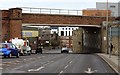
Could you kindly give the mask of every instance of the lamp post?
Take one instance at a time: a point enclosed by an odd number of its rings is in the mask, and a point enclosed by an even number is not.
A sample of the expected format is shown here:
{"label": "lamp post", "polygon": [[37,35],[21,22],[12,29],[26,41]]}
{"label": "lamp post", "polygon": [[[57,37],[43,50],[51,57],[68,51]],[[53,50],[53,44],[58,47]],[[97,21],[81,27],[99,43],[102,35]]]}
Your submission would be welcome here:
{"label": "lamp post", "polygon": [[108,39],[108,26],[109,28],[108,23],[108,0],[107,0],[106,9],[107,10],[106,17],[106,42],[107,52],[107,54],[109,50]]}

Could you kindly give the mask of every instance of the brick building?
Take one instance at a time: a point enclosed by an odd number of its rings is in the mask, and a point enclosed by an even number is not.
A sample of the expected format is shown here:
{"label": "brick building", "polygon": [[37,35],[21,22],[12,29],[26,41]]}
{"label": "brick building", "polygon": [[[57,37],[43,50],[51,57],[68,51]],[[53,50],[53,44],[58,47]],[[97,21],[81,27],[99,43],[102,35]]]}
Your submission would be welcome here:
{"label": "brick building", "polygon": [[[103,10],[91,9],[86,9],[82,11],[84,16],[100,16],[104,17],[107,16],[107,10]],[[108,10],[108,16],[111,16],[111,12],[112,11]]]}

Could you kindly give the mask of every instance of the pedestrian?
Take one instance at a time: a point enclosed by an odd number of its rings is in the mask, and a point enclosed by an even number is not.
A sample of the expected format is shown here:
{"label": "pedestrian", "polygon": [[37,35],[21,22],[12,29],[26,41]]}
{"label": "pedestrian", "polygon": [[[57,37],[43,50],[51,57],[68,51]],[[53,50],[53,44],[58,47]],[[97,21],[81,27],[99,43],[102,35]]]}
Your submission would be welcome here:
{"label": "pedestrian", "polygon": [[111,42],[110,45],[110,50],[109,57],[111,58],[113,48],[113,44]]}
{"label": "pedestrian", "polygon": [[111,42],[110,46],[110,50],[112,53],[113,48],[113,44]]}

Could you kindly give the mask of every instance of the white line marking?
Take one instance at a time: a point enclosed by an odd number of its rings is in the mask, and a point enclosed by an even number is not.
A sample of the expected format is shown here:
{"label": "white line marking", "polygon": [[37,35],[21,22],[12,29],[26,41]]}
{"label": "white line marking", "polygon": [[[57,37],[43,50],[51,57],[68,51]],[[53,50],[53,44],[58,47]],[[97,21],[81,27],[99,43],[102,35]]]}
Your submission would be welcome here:
{"label": "white line marking", "polygon": [[40,68],[36,69],[32,69],[28,70],[29,72],[34,71],[38,71],[44,68],[42,65]]}
{"label": "white line marking", "polygon": [[64,69],[65,69],[69,66],[67,64],[67,67],[66,65]]}
{"label": "white line marking", "polygon": [[61,71],[60,74],[64,72],[62,71]]}
{"label": "white line marking", "polygon": [[72,63],[74,61],[69,62]]}
{"label": "white line marking", "polygon": [[42,65],[45,66],[51,63],[47,63],[47,64]]}
{"label": "white line marking", "polygon": [[36,69],[38,71],[44,68],[42,65],[40,68]]}

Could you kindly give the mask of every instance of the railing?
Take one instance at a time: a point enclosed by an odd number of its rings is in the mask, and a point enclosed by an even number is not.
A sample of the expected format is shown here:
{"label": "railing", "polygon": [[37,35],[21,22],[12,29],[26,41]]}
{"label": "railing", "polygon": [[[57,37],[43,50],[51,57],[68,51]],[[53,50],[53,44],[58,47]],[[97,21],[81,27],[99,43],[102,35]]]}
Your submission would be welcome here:
{"label": "railing", "polygon": [[24,7],[20,7],[18,8],[22,8],[22,12],[25,13],[31,13],[44,14],[53,14],[66,15],[82,15],[82,10],[73,10],[61,9],[57,9],[43,8],[36,8]]}

